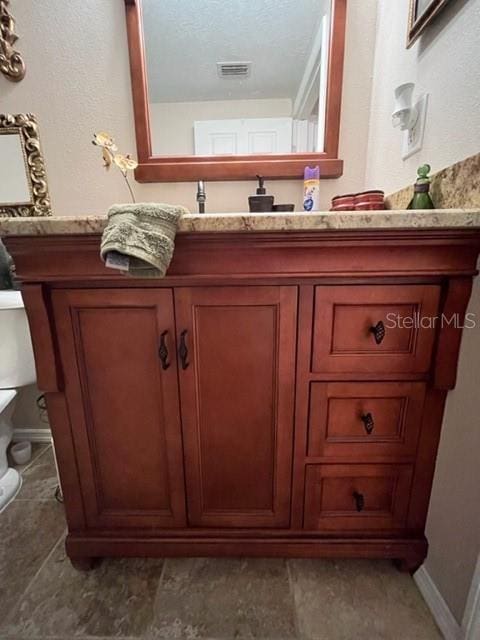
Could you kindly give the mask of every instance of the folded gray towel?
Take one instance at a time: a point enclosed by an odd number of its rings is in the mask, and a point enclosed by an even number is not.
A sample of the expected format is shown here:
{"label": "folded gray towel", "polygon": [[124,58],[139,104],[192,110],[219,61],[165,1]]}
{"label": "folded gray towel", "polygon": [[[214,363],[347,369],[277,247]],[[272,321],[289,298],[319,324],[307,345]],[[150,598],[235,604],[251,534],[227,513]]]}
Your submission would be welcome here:
{"label": "folded gray towel", "polygon": [[[152,203],[140,203],[125,205],[115,205],[110,208],[108,214],[108,222],[103,234],[101,244],[101,258],[113,267],[119,262],[118,257],[125,256],[124,266],[116,268],[123,268],[129,275],[143,278],[164,276],[170,264],[174,248],[174,243],[178,221],[180,217],[189,212],[184,207]],[[110,253],[112,260],[107,260]]]}

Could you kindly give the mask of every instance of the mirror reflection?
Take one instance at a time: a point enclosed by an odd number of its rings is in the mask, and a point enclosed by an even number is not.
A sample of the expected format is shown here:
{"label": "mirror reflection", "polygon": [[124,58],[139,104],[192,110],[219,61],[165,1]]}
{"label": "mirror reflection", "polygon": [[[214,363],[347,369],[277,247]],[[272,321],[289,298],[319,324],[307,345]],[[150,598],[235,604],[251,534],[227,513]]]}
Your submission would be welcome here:
{"label": "mirror reflection", "polygon": [[301,152],[320,152],[324,150],[326,92],[331,11],[331,0],[228,0],[142,0],[152,148],[153,155],[184,156],[196,155],[279,154]]}
{"label": "mirror reflection", "polygon": [[9,205],[28,204],[32,202],[32,198],[29,185],[25,156],[20,131],[10,130],[0,131],[0,205]]}

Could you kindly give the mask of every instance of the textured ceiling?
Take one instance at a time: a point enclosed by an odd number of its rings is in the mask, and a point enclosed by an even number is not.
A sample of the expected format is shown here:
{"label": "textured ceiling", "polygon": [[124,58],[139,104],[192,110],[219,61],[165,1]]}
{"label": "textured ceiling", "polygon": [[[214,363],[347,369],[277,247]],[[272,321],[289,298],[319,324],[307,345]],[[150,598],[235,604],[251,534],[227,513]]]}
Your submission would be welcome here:
{"label": "textured ceiling", "polygon": [[[277,98],[294,98],[301,80],[313,37],[319,26],[321,18],[329,9],[330,0],[142,0],[150,102],[161,102]],[[251,75],[247,78],[220,79],[217,74],[216,62],[247,61],[252,62]]]}

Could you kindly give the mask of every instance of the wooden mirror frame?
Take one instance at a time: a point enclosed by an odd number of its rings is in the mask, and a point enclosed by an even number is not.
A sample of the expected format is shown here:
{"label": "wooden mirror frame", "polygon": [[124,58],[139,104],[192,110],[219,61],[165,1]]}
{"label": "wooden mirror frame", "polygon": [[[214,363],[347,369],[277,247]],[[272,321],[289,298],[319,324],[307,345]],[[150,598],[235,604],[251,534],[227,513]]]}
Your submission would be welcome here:
{"label": "wooden mirror frame", "polygon": [[250,155],[196,156],[154,156],[152,152],[150,128],[147,78],[141,0],[125,0],[133,101],[138,159],[139,165],[135,172],[137,182],[174,182],[204,180],[235,180],[254,179],[258,173],[270,179],[302,178],[305,165],[320,165],[321,178],[337,178],[343,173],[343,161],[338,158],[346,18],[346,0],[332,0],[332,17],[328,69],[325,128],[325,151],[317,153],[303,153]]}

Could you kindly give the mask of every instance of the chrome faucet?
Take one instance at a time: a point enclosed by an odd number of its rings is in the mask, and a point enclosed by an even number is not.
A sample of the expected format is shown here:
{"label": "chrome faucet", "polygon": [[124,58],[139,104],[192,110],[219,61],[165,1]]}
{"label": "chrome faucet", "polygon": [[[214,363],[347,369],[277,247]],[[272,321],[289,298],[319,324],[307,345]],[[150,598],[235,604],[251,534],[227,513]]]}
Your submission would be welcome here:
{"label": "chrome faucet", "polygon": [[199,180],[197,184],[197,191],[196,200],[198,204],[199,213],[201,214],[205,213],[205,204],[206,200],[205,185],[203,180]]}

